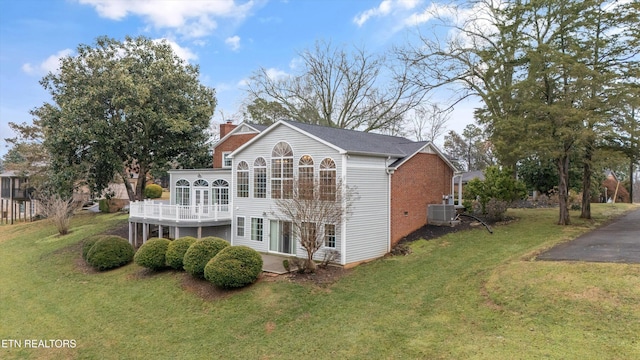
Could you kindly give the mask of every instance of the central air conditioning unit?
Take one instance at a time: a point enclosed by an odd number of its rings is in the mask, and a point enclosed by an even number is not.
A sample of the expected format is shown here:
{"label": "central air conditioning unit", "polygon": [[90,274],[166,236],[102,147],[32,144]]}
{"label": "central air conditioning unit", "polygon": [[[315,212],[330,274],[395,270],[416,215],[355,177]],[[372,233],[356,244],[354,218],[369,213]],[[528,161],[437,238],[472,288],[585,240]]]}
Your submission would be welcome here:
{"label": "central air conditioning unit", "polygon": [[440,226],[444,225],[453,226],[458,224],[460,220],[456,220],[456,210],[455,205],[451,204],[428,204],[427,219],[427,223],[431,225],[436,225]]}

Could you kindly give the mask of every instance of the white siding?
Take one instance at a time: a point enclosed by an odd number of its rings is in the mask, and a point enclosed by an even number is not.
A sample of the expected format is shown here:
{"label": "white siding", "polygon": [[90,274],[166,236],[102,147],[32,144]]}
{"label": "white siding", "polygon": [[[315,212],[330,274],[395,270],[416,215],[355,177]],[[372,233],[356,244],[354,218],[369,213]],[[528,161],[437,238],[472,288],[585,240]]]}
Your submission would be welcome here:
{"label": "white siding", "polygon": [[[233,196],[232,239],[232,245],[245,245],[253,248],[261,252],[269,252],[270,229],[269,221],[278,219],[273,213],[275,208],[271,199],[270,183],[271,167],[270,161],[272,149],[278,142],[283,141],[287,142],[293,150],[294,176],[297,177],[297,167],[300,157],[304,155],[310,155],[314,161],[315,176],[318,176],[319,163],[326,157],[332,158],[336,164],[337,174],[341,173],[342,156],[334,149],[286,126],[281,125],[257,140],[238,154],[233,159],[233,174],[231,192]],[[267,193],[266,198],[253,198],[254,181],[253,166],[256,157],[263,157],[267,162]],[[236,173],[235,168],[240,161],[246,161],[250,168],[249,177],[250,189],[248,198],[236,198]],[[264,218],[264,239],[260,242],[251,240],[251,217]],[[237,237],[235,232],[237,216],[245,216],[245,237]],[[297,256],[305,257],[304,250],[297,245]],[[337,250],[340,250],[340,239],[337,235]],[[320,260],[323,254],[318,254]]]}
{"label": "white siding", "polygon": [[346,225],[346,249],[345,264],[357,262],[381,257],[387,252],[389,240],[388,176],[386,172],[387,159],[378,157],[349,156],[347,163],[347,178],[348,186],[356,188],[358,200],[353,203],[351,216]]}

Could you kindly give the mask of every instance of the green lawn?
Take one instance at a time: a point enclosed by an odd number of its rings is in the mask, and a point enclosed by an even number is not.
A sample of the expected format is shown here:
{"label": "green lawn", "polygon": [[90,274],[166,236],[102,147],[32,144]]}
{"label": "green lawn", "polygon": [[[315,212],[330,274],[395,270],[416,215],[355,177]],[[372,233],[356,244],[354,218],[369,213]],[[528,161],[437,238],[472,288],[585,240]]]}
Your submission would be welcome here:
{"label": "green lawn", "polygon": [[573,211],[573,227],[556,226],[557,209],[510,210],[517,220],[494,228],[493,236],[481,228],[429,241],[415,241],[412,255],[386,258],[360,266],[327,289],[282,280],[262,281],[244,291],[234,292],[223,299],[208,301],[180,288],[183,273],[169,272],[140,277],[142,269],[134,264],[104,273],[82,273],[76,264],[80,255],[77,243],[87,236],[127,220],[123,215],[85,215],[75,218],[71,235],[58,239],[51,227],[41,222],[0,227],[0,339],[74,339],[78,347],[71,349],[0,348],[0,358],[41,358],[120,359],[124,358],[319,359],[474,359],[640,359],[640,265],[539,262],[530,260],[542,249],[573,237],[630,208],[630,204],[594,204],[595,221],[581,221]]}

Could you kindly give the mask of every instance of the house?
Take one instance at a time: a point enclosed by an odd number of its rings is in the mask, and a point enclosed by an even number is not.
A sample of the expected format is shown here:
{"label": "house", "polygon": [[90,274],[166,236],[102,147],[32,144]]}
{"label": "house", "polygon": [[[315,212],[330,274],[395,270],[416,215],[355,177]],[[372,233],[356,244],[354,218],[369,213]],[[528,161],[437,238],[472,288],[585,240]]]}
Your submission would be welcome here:
{"label": "house", "polygon": [[[225,135],[216,146],[214,154],[219,154],[220,163],[214,157],[214,169],[171,171],[171,203],[166,205],[148,202],[132,204],[130,223],[155,224],[161,226],[171,226],[174,237],[192,234],[199,236],[216,234],[230,240],[233,245],[245,245],[265,253],[306,256],[293,238],[291,225],[275,214],[274,200],[282,196],[301,173],[322,179],[324,183],[335,184],[338,179],[358,193],[353,203],[351,216],[338,227],[333,224],[325,224],[325,246],[316,255],[321,259],[325,250],[337,251],[339,255],[338,264],[351,265],[383,256],[405,236],[427,223],[427,205],[441,203],[443,195],[451,194],[451,184],[455,168],[431,142],[416,142],[406,138],[285,121],[280,121],[266,128],[257,128],[250,124],[242,124]],[[143,225],[143,237],[149,234]],[[136,233],[133,224],[129,230]]]}
{"label": "house", "polygon": [[39,213],[39,205],[37,201],[31,198],[31,190],[29,186],[28,178],[24,174],[10,170],[0,173],[0,223],[9,223],[13,224],[16,221],[24,220],[25,221],[33,219]]}
{"label": "house", "polygon": [[613,171],[609,170],[605,170],[605,180],[601,183],[602,187],[601,202],[618,202],[627,203],[631,202],[630,195],[627,189],[621,183],[618,178]]}

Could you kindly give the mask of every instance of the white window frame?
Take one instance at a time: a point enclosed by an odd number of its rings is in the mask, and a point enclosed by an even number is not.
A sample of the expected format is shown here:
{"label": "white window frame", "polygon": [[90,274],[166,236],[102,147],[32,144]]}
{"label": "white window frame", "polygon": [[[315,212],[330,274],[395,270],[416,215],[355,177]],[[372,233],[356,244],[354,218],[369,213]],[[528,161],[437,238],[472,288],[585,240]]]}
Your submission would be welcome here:
{"label": "white window frame", "polygon": [[[251,217],[251,240],[255,241],[259,241],[261,242],[263,241],[264,233],[264,220],[263,218],[255,217]],[[256,225],[260,225],[259,229],[256,227],[254,230],[254,220]],[[256,235],[255,237],[253,236]]]}
{"label": "white window frame", "polygon": [[[239,237],[245,237],[246,220],[244,216],[238,216],[236,219],[236,236]],[[240,226],[240,222],[242,222],[242,226]],[[241,231],[243,233],[240,233],[240,229]]]}
{"label": "white window frame", "polygon": [[[323,229],[323,247],[326,248],[331,249],[335,249],[337,246],[337,239],[336,228],[335,224],[324,224]],[[333,240],[333,246],[331,246],[327,245],[327,233],[326,229],[328,225],[333,227],[333,236],[332,234]]]}
{"label": "white window frame", "polygon": [[[250,182],[249,167],[247,162],[242,161],[238,163],[236,174],[236,196],[239,198],[248,198],[250,193]],[[241,182],[241,177],[243,178],[243,182]]]}
{"label": "white window frame", "polygon": [[[222,152],[222,168],[231,168],[232,166],[232,159],[228,158],[228,155],[232,153],[229,151],[224,151],[226,152]],[[228,160],[228,164],[227,162]]]}
{"label": "white window frame", "polygon": [[[259,157],[254,160],[253,174],[254,178],[253,197],[256,198],[267,198],[267,192],[269,181],[268,177],[267,164],[266,160],[262,157]],[[264,177],[260,176],[263,175]]]}

